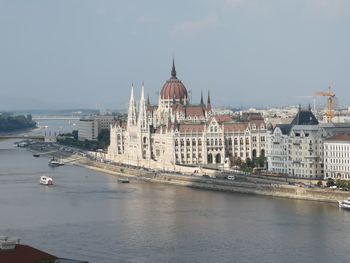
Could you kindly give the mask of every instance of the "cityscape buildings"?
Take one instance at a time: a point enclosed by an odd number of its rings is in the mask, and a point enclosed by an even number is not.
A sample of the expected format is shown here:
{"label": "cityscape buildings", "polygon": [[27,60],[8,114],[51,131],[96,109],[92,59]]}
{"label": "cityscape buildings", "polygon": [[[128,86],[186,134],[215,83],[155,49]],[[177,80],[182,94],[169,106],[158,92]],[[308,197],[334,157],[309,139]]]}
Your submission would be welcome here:
{"label": "cityscape buildings", "polygon": [[142,84],[141,97],[137,108],[134,93],[134,88],[132,87],[130,96],[127,121],[118,121],[112,125],[110,133],[110,143],[107,154],[107,159],[119,162],[148,167],[158,167],[166,169],[175,169],[174,165],[192,165],[222,167],[229,164],[231,159],[238,158],[244,160],[265,155],[266,125],[260,114],[247,115],[241,120],[237,120],[230,114],[220,114],[214,111],[212,107],[209,91],[205,104],[202,92],[199,104],[193,104],[189,99],[188,92],[182,81],[178,80],[174,60],[173,62],[171,76],[164,84],[159,95],[158,105],[152,105],[144,93],[144,86]]}
{"label": "cityscape buildings", "polygon": [[[277,124],[274,129],[271,125],[267,137],[267,166],[269,171],[293,177],[313,179],[322,179],[325,173],[324,168],[324,158],[325,150],[324,145],[325,141],[332,136],[350,133],[350,124],[319,123],[310,108],[306,110],[299,109],[299,111],[293,120],[290,124]],[[327,156],[333,156],[336,148],[327,146]],[[330,158],[327,158],[327,167],[335,167],[329,165]],[[328,170],[326,177],[330,172]]]}

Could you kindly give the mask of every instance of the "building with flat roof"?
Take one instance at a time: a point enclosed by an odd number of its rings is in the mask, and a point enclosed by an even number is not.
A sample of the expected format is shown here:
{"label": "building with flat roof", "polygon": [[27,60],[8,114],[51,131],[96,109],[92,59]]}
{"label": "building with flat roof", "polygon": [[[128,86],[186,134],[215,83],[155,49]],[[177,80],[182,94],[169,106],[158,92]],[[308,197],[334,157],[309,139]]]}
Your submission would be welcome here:
{"label": "building with flat roof", "polygon": [[93,141],[97,141],[98,135],[102,130],[110,130],[111,125],[115,123],[116,120],[114,116],[108,115],[98,115],[94,116],[91,116],[83,118],[80,119],[78,123],[78,139],[82,141],[86,140]]}
{"label": "building with flat roof", "polygon": [[324,170],[325,178],[339,179],[346,180],[350,180],[350,134],[340,134],[331,137],[325,140],[324,145]]}

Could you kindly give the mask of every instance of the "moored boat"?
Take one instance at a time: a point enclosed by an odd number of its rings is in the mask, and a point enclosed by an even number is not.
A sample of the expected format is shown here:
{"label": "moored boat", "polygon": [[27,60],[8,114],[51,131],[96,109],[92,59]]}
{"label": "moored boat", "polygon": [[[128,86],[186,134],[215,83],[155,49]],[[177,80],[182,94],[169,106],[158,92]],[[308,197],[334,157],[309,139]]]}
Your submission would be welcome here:
{"label": "moored boat", "polygon": [[61,165],[59,161],[53,158],[49,161],[48,165],[52,167],[57,167]]}
{"label": "moored boat", "polygon": [[53,181],[51,177],[43,176],[41,176],[40,179],[40,184],[45,185],[53,185]]}
{"label": "moored boat", "polygon": [[338,204],[340,208],[350,210],[350,198],[346,199],[343,200],[339,201],[338,200]]}
{"label": "moored boat", "polygon": [[40,157],[40,154],[36,153],[35,154],[34,152],[33,157]]}
{"label": "moored boat", "polygon": [[129,179],[124,179],[126,178],[122,179],[124,178],[119,178],[117,181],[121,183],[129,183],[130,182]]}

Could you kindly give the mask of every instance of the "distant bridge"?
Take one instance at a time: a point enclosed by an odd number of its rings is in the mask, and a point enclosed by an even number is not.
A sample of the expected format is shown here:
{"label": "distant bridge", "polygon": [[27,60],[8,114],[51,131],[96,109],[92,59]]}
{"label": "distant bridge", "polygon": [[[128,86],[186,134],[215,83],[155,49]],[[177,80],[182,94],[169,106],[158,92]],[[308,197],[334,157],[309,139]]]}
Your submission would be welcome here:
{"label": "distant bridge", "polygon": [[33,116],[33,118],[32,119],[36,121],[47,120],[78,120],[82,117],[74,116]]}
{"label": "distant bridge", "polygon": [[45,136],[38,136],[22,135],[0,135],[0,140],[2,139],[6,140],[4,139],[13,139],[30,140],[39,140],[43,141],[45,140]]}

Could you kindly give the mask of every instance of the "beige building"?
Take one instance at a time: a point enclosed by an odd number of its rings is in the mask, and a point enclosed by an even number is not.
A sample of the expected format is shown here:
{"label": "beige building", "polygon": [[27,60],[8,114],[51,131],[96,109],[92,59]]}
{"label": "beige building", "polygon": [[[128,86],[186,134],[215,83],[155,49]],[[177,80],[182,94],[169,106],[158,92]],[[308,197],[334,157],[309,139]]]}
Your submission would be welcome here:
{"label": "beige building", "polygon": [[109,130],[111,126],[111,125],[115,123],[115,117],[113,116],[101,115],[97,115],[95,116],[91,116],[83,118],[80,119],[78,123],[78,139],[82,141],[87,140],[92,141],[96,141],[99,133],[103,130]]}
{"label": "beige building", "polygon": [[210,96],[209,92],[206,104],[202,94],[199,105],[190,103],[187,90],[183,84],[177,77],[174,62],[173,63],[171,77],[164,85],[160,93],[157,105],[151,105],[150,101],[144,97],[144,88],[142,84],[141,97],[137,109],[132,86],[129,103],[128,118],[126,122],[118,121],[111,128],[111,140],[106,159],[119,162],[148,167],[155,167],[174,170],[176,165],[223,166],[230,158],[238,157],[242,159],[258,157],[265,154],[266,126],[262,118],[252,118],[240,123],[234,120],[232,114],[222,115],[216,115],[212,109]]}

